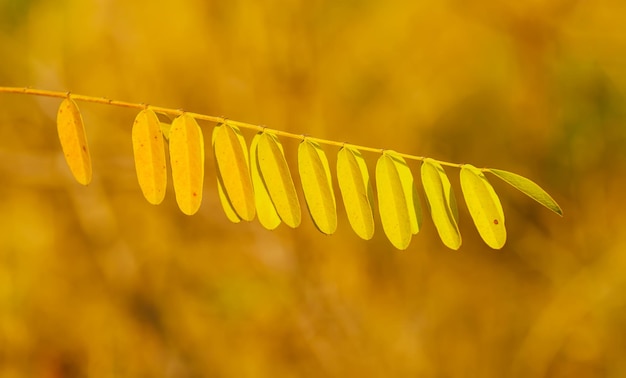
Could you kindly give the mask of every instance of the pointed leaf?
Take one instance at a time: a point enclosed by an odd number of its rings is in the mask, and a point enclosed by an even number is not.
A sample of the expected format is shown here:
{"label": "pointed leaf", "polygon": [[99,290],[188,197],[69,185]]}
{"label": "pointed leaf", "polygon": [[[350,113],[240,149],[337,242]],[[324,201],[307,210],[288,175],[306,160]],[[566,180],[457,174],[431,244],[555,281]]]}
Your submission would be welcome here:
{"label": "pointed leaf", "polygon": [[248,221],[254,220],[255,212],[254,195],[249,168],[248,150],[245,141],[238,128],[228,125],[221,124],[214,128],[212,136],[213,147],[218,170],[218,179],[231,206],[240,219]]}
{"label": "pointed leaf", "polygon": [[57,129],[61,146],[67,163],[75,179],[82,185],[88,185],[92,178],[92,169],[90,155],[83,122],[82,117],[77,105],[72,99],[68,97],[62,101],[58,110],[57,117]]}
{"label": "pointed leaf", "polygon": [[259,138],[257,150],[258,163],[263,181],[278,214],[283,222],[287,225],[293,228],[299,226],[301,219],[301,211],[297,195],[290,171],[284,156],[281,144],[276,136],[268,132],[263,132]]}
{"label": "pointed leaf", "polygon": [[132,140],[135,164],[138,181],[143,194],[147,201],[152,204],[160,204],[163,200],[166,192],[167,176],[164,141],[157,116],[151,109],[144,109],[136,116],[132,130]]}
{"label": "pointed leaf", "polygon": [[503,247],[506,241],[506,237],[505,220],[503,210],[500,201],[493,188],[481,171],[472,165],[466,164],[461,168],[460,177],[460,181],[464,197],[466,203],[475,225],[479,233],[486,244],[495,249],[499,249]]}
{"label": "pointed leaf", "polygon": [[189,115],[183,114],[175,119],[171,126],[169,139],[170,161],[172,169],[172,179],[178,205],[182,212],[188,215],[191,215],[197,212],[200,206],[202,198],[204,171],[204,143],[201,130],[195,119]]}
{"label": "pointed leaf", "polygon": [[488,171],[519,190],[536,201],[557,214],[563,216],[562,209],[550,195],[538,185],[532,181],[524,177],[514,173],[502,170],[494,169],[488,169]]}
{"label": "pointed leaf", "polygon": [[300,144],[298,150],[298,165],[303,191],[309,212],[317,228],[324,234],[331,234],[335,232],[337,225],[337,221],[336,202],[332,187],[331,175],[327,158],[320,145],[307,137]]}
{"label": "pointed leaf", "polygon": [[422,182],[430,208],[433,221],[443,243],[450,248],[455,250],[459,248],[462,242],[455,214],[456,202],[449,180],[442,167],[439,163],[432,159],[426,157],[422,164],[421,170]]}
{"label": "pointed leaf", "polygon": [[379,210],[383,229],[388,238],[395,247],[402,250],[406,249],[410,242],[412,234],[411,227],[411,220],[401,180],[392,158],[389,154],[383,153],[378,160],[376,166],[376,182],[378,197]]}
{"label": "pointed leaf", "polygon": [[257,133],[251,142],[250,149],[250,164],[252,180],[254,191],[255,202],[257,217],[262,226],[269,230],[272,230],[280,226],[281,220],[271,199],[268,191],[264,183],[259,166],[258,155],[258,144],[262,133]]}
{"label": "pointed leaf", "polygon": [[364,240],[368,240],[372,238],[374,231],[374,224],[372,202],[372,189],[366,164],[361,154],[358,150],[346,145],[339,150],[337,160],[337,172],[338,182],[349,221],[356,234]]}

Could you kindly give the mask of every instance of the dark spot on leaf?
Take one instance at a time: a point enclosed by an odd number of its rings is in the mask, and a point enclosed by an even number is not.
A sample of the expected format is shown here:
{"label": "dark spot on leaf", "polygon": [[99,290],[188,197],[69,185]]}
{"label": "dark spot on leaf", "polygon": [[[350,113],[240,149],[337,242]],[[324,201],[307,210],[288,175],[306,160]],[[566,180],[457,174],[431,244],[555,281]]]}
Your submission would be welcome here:
{"label": "dark spot on leaf", "polygon": [[196,194],[198,193],[194,192],[191,194],[195,197],[198,195]]}
{"label": "dark spot on leaf", "polygon": [[83,145],[82,148],[82,150],[86,152],[87,151],[86,146]]}
{"label": "dark spot on leaf", "polygon": [[494,219],[493,223],[496,225],[500,224],[499,223],[497,219]]}

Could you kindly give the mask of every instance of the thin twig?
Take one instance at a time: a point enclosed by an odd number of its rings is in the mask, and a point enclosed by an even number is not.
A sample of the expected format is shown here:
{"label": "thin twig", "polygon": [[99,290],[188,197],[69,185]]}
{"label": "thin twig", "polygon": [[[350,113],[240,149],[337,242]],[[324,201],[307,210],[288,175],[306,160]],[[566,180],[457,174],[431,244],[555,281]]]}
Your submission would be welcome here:
{"label": "thin twig", "polygon": [[[302,140],[306,135],[297,134],[239,121],[235,121],[222,117],[213,116],[164,107],[108,99],[101,97],[96,97],[66,92],[45,90],[32,88],[8,87],[0,87],[0,93],[7,93],[33,95],[40,96],[58,98],[64,98],[69,97],[73,100],[142,110],[148,108],[158,113],[166,114],[174,116],[179,116],[184,113],[198,120],[203,120],[215,123],[223,123],[243,128],[260,132],[266,131],[274,134],[280,137]],[[315,137],[307,136],[311,140],[321,144],[339,147],[347,145],[360,151],[366,151],[380,154],[384,149],[351,144]],[[404,153],[397,153],[402,157],[410,160],[423,161],[425,157]],[[457,168],[461,168],[464,164],[454,163],[432,159],[442,165]]]}

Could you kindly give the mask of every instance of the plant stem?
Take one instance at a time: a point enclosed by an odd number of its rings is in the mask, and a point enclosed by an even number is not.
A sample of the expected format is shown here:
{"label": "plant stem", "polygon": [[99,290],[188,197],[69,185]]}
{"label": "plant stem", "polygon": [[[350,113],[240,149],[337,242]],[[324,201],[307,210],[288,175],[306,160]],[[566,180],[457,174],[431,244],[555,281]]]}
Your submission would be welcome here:
{"label": "plant stem", "polygon": [[[0,93],[22,94],[58,98],[64,98],[68,97],[77,101],[87,102],[142,110],[145,109],[150,109],[158,113],[166,114],[174,116],[179,116],[184,113],[196,119],[203,120],[215,123],[221,123],[261,132],[265,131],[270,132],[280,137],[284,137],[303,140],[306,137],[318,143],[332,146],[343,147],[346,143],[325,139],[287,132],[258,125],[233,120],[223,117],[212,116],[170,108],[144,104],[113,100],[101,97],[96,97],[66,92],[45,90],[25,87],[4,87],[0,86]],[[377,153],[382,153],[384,149],[368,147],[359,145],[349,144],[349,146],[360,151],[365,151]],[[425,157],[402,153],[397,153],[402,157],[412,160],[423,161]],[[451,167],[460,168],[463,164],[449,162],[433,159],[442,165]]]}

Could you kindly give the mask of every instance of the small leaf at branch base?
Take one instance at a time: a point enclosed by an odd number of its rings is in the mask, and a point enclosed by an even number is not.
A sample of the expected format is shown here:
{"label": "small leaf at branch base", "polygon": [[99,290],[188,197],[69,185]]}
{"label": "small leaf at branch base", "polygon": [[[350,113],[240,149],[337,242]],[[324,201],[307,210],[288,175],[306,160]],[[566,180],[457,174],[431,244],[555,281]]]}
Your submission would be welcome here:
{"label": "small leaf at branch base", "polygon": [[493,188],[481,171],[472,165],[466,164],[462,166],[460,174],[460,181],[464,197],[466,203],[475,225],[479,233],[486,244],[495,249],[499,249],[503,247],[506,241],[506,237],[505,220],[503,210],[500,201]]}
{"label": "small leaf at branch base", "polygon": [[382,226],[385,233],[392,244],[398,249],[403,250],[407,248],[410,242],[412,234],[411,225],[411,219],[409,212],[415,210],[408,208],[401,180],[392,158],[387,153],[383,153],[379,158],[376,165],[376,182],[378,197],[378,203]]}
{"label": "small leaf at branch base", "polygon": [[301,219],[301,211],[297,195],[290,171],[284,156],[281,144],[276,136],[268,132],[263,132],[259,138],[257,149],[258,163],[263,181],[278,214],[283,222],[290,227],[294,228],[300,225]]}
{"label": "small leaf at branch base", "polygon": [[195,119],[189,115],[183,114],[174,120],[171,127],[169,139],[170,161],[172,169],[172,179],[178,205],[182,212],[188,215],[192,215],[198,211],[202,200],[204,172],[204,143],[201,130]]}
{"label": "small leaf at branch base", "polygon": [[327,158],[324,152],[319,144],[307,138],[300,143],[298,150],[298,166],[303,190],[309,212],[317,228],[324,234],[330,234],[334,233],[337,227],[337,221],[336,202],[332,187],[331,175]]}
{"label": "small leaf at branch base", "polygon": [[374,231],[373,209],[372,204],[373,200],[372,189],[366,164],[360,152],[352,147],[346,145],[339,150],[337,160],[337,172],[338,182],[349,221],[356,234],[364,240],[368,240],[372,238]]}
{"label": "small leaf at branch base", "polygon": [[160,204],[163,200],[166,192],[167,176],[164,141],[160,127],[159,121],[155,113],[149,109],[144,109],[139,113],[135,119],[132,130],[132,140],[135,164],[138,181],[143,194],[147,201],[152,204]]}
{"label": "small leaf at branch base", "polygon": [[[230,204],[230,208],[232,208],[240,219],[248,221],[254,220],[255,212],[254,195],[249,167],[248,151],[244,139],[239,130],[235,127],[228,125],[221,124],[214,128],[212,136],[212,141],[215,159],[218,170],[218,182]],[[225,211],[229,210],[225,207]]]}
{"label": "small leaf at branch base", "polygon": [[552,211],[561,216],[563,216],[562,210],[553,198],[544,190],[538,185],[532,181],[524,177],[514,173],[502,170],[494,169],[488,169],[488,171],[519,190],[528,196]]}
{"label": "small leaf at branch base", "polygon": [[456,208],[456,201],[448,177],[440,164],[431,158],[425,158],[422,164],[421,170],[422,182],[430,208],[433,221],[441,239],[446,246],[452,249],[457,250],[461,245],[462,241],[457,222],[458,212]]}
{"label": "small leaf at branch base", "polygon": [[82,185],[88,185],[92,178],[92,169],[90,155],[83,122],[82,117],[77,105],[72,99],[68,97],[62,101],[58,110],[57,117],[57,129],[61,146],[67,163],[75,179]]}
{"label": "small leaf at branch base", "polygon": [[258,144],[262,133],[257,133],[251,142],[250,149],[250,164],[252,180],[253,185],[257,217],[262,226],[269,230],[272,230],[280,226],[281,220],[271,199],[260,172],[258,157]]}

